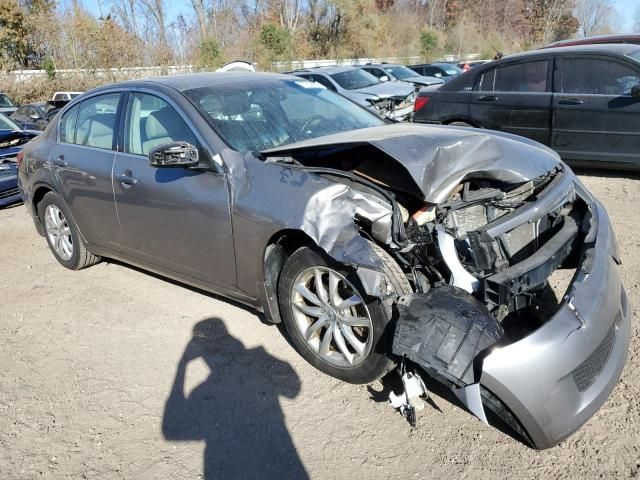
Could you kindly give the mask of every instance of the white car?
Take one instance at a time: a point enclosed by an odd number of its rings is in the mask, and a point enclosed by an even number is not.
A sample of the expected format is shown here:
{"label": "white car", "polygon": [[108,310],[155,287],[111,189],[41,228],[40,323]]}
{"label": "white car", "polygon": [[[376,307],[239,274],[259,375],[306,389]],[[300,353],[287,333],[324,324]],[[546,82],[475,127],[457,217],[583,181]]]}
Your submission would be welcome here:
{"label": "white car", "polygon": [[55,92],[52,98],[52,101],[69,101],[73,99],[83,93],[84,92]]}

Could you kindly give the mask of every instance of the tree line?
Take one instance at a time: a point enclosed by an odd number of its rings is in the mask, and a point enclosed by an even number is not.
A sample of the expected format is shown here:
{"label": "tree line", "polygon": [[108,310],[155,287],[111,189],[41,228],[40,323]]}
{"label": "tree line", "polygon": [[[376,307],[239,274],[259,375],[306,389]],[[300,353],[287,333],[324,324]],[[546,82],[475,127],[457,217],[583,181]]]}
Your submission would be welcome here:
{"label": "tree line", "polygon": [[55,0],[0,0],[0,68],[7,70],[23,68],[45,69],[53,75],[57,69],[76,68],[90,69],[153,65],[198,65],[210,69],[232,59],[249,60],[268,70],[274,61],[284,62],[305,58],[407,57],[421,56],[427,61],[449,53],[460,57],[475,52],[483,58],[492,58],[497,51],[509,53],[582,34],[606,33],[616,28],[615,13],[608,0],[198,0],[185,0],[180,12],[167,0],[98,0],[99,12],[90,12],[77,0],[68,3]]}

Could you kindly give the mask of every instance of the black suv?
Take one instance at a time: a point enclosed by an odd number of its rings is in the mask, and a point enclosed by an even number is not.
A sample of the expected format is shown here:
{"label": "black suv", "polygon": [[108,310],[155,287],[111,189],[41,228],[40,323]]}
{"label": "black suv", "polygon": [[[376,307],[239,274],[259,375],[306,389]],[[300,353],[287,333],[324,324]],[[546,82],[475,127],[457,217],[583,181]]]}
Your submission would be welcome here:
{"label": "black suv", "polygon": [[576,46],[539,50],[511,56],[473,69],[447,83],[434,92],[421,92],[416,101],[414,121],[419,122],[471,126],[499,130],[527,137],[551,147],[559,153],[563,159],[577,165],[597,163],[615,168],[640,169],[640,46],[625,44]]}

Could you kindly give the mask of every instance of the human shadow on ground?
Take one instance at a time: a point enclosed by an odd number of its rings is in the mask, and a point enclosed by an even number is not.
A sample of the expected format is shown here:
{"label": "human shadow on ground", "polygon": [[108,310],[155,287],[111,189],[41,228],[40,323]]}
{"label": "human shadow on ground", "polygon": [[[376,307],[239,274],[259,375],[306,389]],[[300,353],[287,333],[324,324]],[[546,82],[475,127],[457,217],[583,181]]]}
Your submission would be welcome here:
{"label": "human shadow on ground", "polygon": [[[204,476],[205,480],[224,479],[307,479],[308,475],[297,453],[285,424],[282,410],[279,404],[279,396],[293,398],[300,392],[300,380],[292,368],[286,363],[271,356],[261,347],[246,349],[239,340],[229,335],[223,322],[217,318],[208,318],[194,325],[193,335],[179,362],[173,386],[165,406],[162,425],[164,438],[174,441],[202,441],[206,443],[204,457]],[[185,396],[185,380],[187,364],[201,357],[211,371],[206,380]]]}

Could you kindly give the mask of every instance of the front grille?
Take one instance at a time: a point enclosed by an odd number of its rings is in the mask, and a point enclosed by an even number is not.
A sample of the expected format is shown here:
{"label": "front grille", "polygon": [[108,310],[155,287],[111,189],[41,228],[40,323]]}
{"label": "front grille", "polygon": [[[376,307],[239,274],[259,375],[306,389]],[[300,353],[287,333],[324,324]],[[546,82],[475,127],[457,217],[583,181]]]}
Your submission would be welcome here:
{"label": "front grille", "polygon": [[615,326],[612,326],[600,345],[596,349],[587,359],[572,372],[572,376],[580,393],[586,391],[594,382],[604,367],[612,350],[615,338]]}
{"label": "front grille", "polygon": [[0,199],[5,198],[7,198],[14,195],[19,194],[19,188],[15,187],[17,188],[13,188],[0,192]]}

